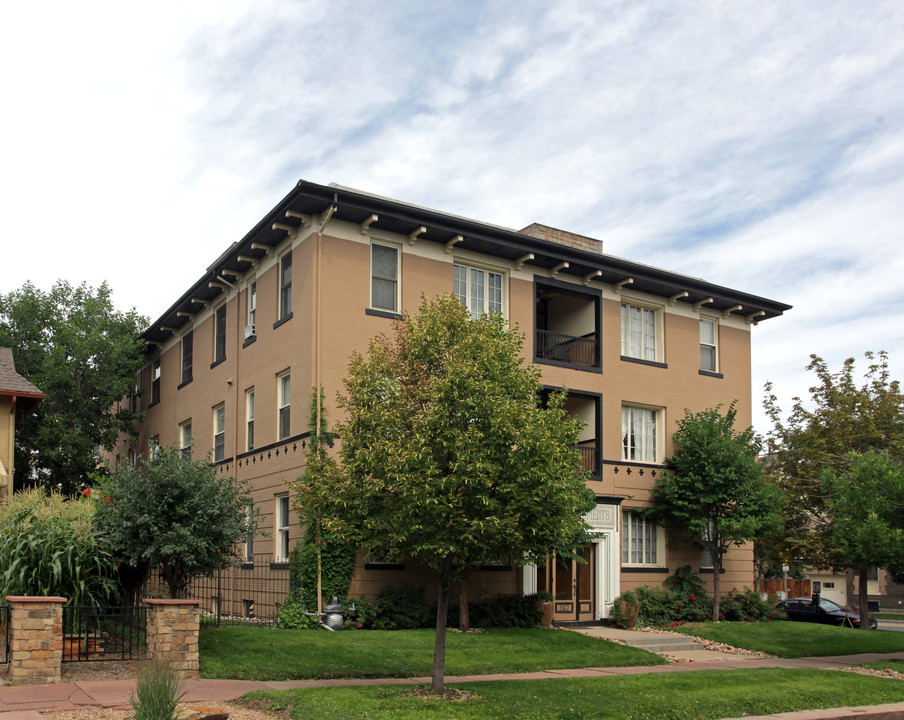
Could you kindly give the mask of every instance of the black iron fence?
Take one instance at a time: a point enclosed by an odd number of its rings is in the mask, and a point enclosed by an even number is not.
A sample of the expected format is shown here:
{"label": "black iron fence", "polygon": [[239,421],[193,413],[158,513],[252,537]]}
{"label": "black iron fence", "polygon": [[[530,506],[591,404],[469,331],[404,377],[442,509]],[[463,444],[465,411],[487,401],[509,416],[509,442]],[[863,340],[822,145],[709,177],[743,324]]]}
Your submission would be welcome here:
{"label": "black iron fence", "polygon": [[[243,625],[253,624],[267,626],[276,626],[278,622],[279,608],[288,598],[290,590],[289,567],[287,562],[274,562],[271,555],[259,554],[249,561],[237,566],[223,568],[211,576],[194,579],[183,597],[200,601],[201,616],[200,621],[202,626]],[[152,577],[142,590],[142,597],[167,597],[167,587],[159,577]]]}
{"label": "black iron fence", "polygon": [[134,660],[143,656],[146,646],[146,608],[141,606],[116,606],[104,607],[82,606],[64,606],[62,610],[63,632],[63,662],[114,661]]}
{"label": "black iron fence", "polygon": [[10,606],[0,606],[0,664],[5,664],[9,662],[10,626]]}

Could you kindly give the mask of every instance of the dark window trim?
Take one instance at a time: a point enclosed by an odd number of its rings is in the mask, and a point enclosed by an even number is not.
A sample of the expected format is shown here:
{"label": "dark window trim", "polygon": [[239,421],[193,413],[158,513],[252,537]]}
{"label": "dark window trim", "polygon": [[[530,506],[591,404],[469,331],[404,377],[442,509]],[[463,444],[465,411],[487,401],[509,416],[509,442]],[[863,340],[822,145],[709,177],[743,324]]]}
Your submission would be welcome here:
{"label": "dark window trim", "polygon": [[621,355],[620,358],[622,361],[635,363],[648,366],[662,368],[668,368],[668,364],[663,362],[653,361]]}
{"label": "dark window trim", "polygon": [[241,569],[252,569],[256,566],[255,565],[254,561],[242,561],[241,564]]}
{"label": "dark window trim", "polygon": [[571,369],[601,374],[603,372],[601,367],[593,367],[584,365],[568,363],[559,361],[545,359],[535,356],[533,362],[535,364],[551,365]]}
{"label": "dark window trim", "polygon": [[365,314],[367,315],[392,319],[402,319],[402,314],[397,312],[387,311],[374,309],[370,308],[365,308]]}
{"label": "dark window trim", "polygon": [[225,356],[224,358],[217,360],[210,364],[210,369],[212,369],[221,364],[226,360]]}
{"label": "dark window trim", "polygon": [[470,570],[482,572],[508,572],[513,570],[513,566],[511,565],[479,564],[470,566]]}
{"label": "dark window trim", "polygon": [[276,321],[273,325],[273,329],[277,328],[288,321],[292,319],[293,315],[293,312],[289,312],[286,316]]}
{"label": "dark window trim", "polygon": [[[538,363],[597,373],[602,373],[602,290],[594,288],[577,285],[573,283],[537,275],[534,275],[534,320],[533,345],[533,362]],[[595,332],[597,340],[596,353],[596,364],[592,366],[578,365],[540,358],[536,355],[538,320],[539,294],[543,286],[554,289],[572,296],[593,301],[595,308]]]}
{"label": "dark window trim", "polygon": [[365,570],[375,570],[379,571],[384,570],[392,570],[396,571],[405,569],[405,565],[402,563],[371,563],[365,562],[364,567]]}
{"label": "dark window trim", "polygon": [[160,402],[160,400],[155,400],[157,401],[152,401],[152,402],[148,404],[147,409],[149,409],[159,404]]}
{"label": "dark window trim", "polygon": [[[602,474],[602,437],[603,429],[602,425],[603,397],[601,393],[568,389],[567,394],[591,400],[595,402],[596,406],[596,420],[594,429],[596,441],[596,467],[594,472],[588,474],[585,478],[589,481],[597,481],[601,480]],[[560,386],[543,385],[543,390],[550,391],[560,391],[566,389]]]}
{"label": "dark window trim", "polygon": [[[698,571],[699,574],[714,574],[714,570],[711,566],[710,568],[700,568]],[[719,575],[725,574],[725,568],[721,568]]]}
{"label": "dark window trim", "polygon": [[212,461],[211,464],[217,466],[223,465],[231,462],[235,459],[232,457],[228,457],[230,458],[225,458],[222,460],[216,461]]}
{"label": "dark window trim", "polygon": [[243,349],[254,343],[257,339],[257,335],[253,335],[244,341],[242,347]]}
{"label": "dark window trim", "polygon": [[289,561],[282,561],[278,562],[272,561],[268,564],[271,570],[289,570]]}
{"label": "dark window trim", "polygon": [[658,567],[650,566],[652,567],[634,566],[621,566],[621,572],[626,573],[641,573],[662,574],[670,572],[669,568],[665,567]]}
{"label": "dark window trim", "polygon": [[177,390],[179,390],[188,385],[192,383],[193,379],[194,378],[189,378],[189,379],[183,382],[177,386]]}
{"label": "dark window trim", "polygon": [[725,376],[722,373],[704,370],[702,369],[698,369],[698,374],[704,376],[717,378],[721,379]]}

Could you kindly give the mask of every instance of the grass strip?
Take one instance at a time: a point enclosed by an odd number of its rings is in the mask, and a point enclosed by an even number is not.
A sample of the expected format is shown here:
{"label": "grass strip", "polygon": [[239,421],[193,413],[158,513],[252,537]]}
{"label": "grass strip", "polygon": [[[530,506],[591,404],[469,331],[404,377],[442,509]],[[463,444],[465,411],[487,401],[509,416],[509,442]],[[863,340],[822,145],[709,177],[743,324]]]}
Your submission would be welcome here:
{"label": "grass strip", "polygon": [[426,699],[415,694],[410,687],[391,686],[371,687],[315,688],[251,693],[241,701],[269,711],[288,711],[291,720],[356,720],[420,720],[425,718],[523,720],[634,719],[701,720],[822,708],[880,704],[904,701],[904,682],[835,671],[770,669],[680,672],[611,678],[591,678],[474,683],[451,686],[468,692],[471,697],[458,701]]}
{"label": "grass strip", "polygon": [[690,623],[676,627],[671,630],[785,658],[811,657],[865,653],[887,653],[904,651],[904,632],[875,630],[870,631],[811,623],[786,621],[768,621],[757,623],[727,622],[717,623]]}
{"label": "grass strip", "polygon": [[[385,631],[345,631],[332,633],[320,631],[253,628],[202,629],[199,640],[200,666],[202,677],[267,680],[348,678],[377,678],[429,676],[432,671],[434,636],[433,630]],[[665,664],[664,659],[652,653],[563,630],[500,629],[481,634],[448,633],[447,637],[446,674],[454,675],[527,672],[554,669],[596,667],[620,667]]]}

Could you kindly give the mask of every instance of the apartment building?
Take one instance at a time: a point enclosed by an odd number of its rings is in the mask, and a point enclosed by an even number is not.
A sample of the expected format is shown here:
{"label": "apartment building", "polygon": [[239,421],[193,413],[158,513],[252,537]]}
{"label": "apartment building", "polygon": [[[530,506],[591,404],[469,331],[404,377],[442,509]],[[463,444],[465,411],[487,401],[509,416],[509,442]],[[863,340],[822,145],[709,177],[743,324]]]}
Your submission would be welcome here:
{"label": "apartment building", "polygon": [[[599,537],[582,551],[587,563],[558,562],[520,569],[503,564],[484,567],[471,579],[471,599],[487,593],[550,591],[556,596],[556,618],[562,621],[603,619],[618,592],[643,584],[657,585],[686,563],[705,575],[708,563],[695,545],[671,546],[665,532],[634,512],[650,504],[650,493],[672,448],[671,435],[682,413],[737,401],[740,423],[751,423],[750,337],[758,323],[780,315],[790,306],[694,278],[603,254],[600,241],[537,224],[515,231],[338,186],[301,181],[254,228],[232,246],[146,331],[147,363],[140,375],[138,405],[146,413],[136,445],[119,447],[118,456],[152,453],[156,444],[177,445],[196,459],[209,455],[222,472],[252,482],[254,503],[264,517],[262,532],[245,542],[246,566],[263,556],[278,573],[301,532],[286,483],[303,471],[311,389],[325,387],[330,419],[339,417],[334,401],[353,351],[365,352],[369,338],[389,331],[403,312],[416,310],[423,296],[454,292],[473,313],[500,312],[526,335],[525,360],[537,364],[547,388],[568,388],[567,410],[585,422],[581,443],[584,471],[599,504],[587,518]],[[360,551],[351,594],[367,594],[423,577],[413,564],[384,564]],[[724,589],[753,585],[752,547],[730,551],[721,584]]]}

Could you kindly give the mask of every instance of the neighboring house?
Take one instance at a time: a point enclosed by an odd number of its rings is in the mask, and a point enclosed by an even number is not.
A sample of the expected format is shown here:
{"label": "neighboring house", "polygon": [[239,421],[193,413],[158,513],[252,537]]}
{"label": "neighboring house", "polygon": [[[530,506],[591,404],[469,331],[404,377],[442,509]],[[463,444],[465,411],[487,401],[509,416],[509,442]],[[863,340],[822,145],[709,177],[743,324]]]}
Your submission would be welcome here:
{"label": "neighboring house", "polygon": [[13,493],[15,442],[15,423],[25,414],[46,397],[38,388],[16,372],[11,348],[0,348],[0,500]]}
{"label": "neighboring house", "polygon": [[[856,605],[859,601],[859,576],[852,571],[812,570],[807,571],[807,577],[812,583],[820,581],[821,595],[843,606]],[[875,612],[880,610],[904,610],[904,587],[894,582],[887,570],[871,567],[867,577],[867,590],[870,609]]]}
{"label": "neighboring house", "polygon": [[[262,532],[245,544],[247,565],[263,557],[279,573],[301,532],[285,482],[299,476],[303,468],[312,387],[325,387],[330,421],[339,417],[334,401],[353,351],[366,352],[369,337],[388,332],[402,312],[416,311],[424,294],[456,293],[473,313],[499,312],[526,333],[525,360],[539,366],[547,388],[568,388],[567,410],[585,422],[580,444],[588,486],[597,494],[597,508],[587,517],[599,538],[581,551],[588,563],[556,562],[520,570],[503,563],[486,567],[471,579],[471,598],[490,593],[552,591],[559,621],[604,618],[618,592],[643,584],[658,585],[681,565],[709,573],[697,546],[667,544],[667,534],[634,511],[650,505],[650,493],[672,448],[671,436],[686,407],[694,411],[738,401],[739,422],[751,424],[751,333],[758,322],[781,315],[790,306],[694,278],[603,254],[600,241],[534,223],[520,232],[344,188],[300,181],[250,232],[232,246],[143,334],[148,344],[147,364],[139,376],[141,423],[136,452],[149,455],[158,444],[176,445],[195,458],[210,456],[223,472],[252,482],[255,506],[263,513]],[[387,564],[360,553],[351,593],[373,595],[389,584],[401,584],[421,577],[413,564]],[[728,552],[723,589],[754,585],[751,545]],[[123,459],[130,448],[124,441],[118,451]]]}

